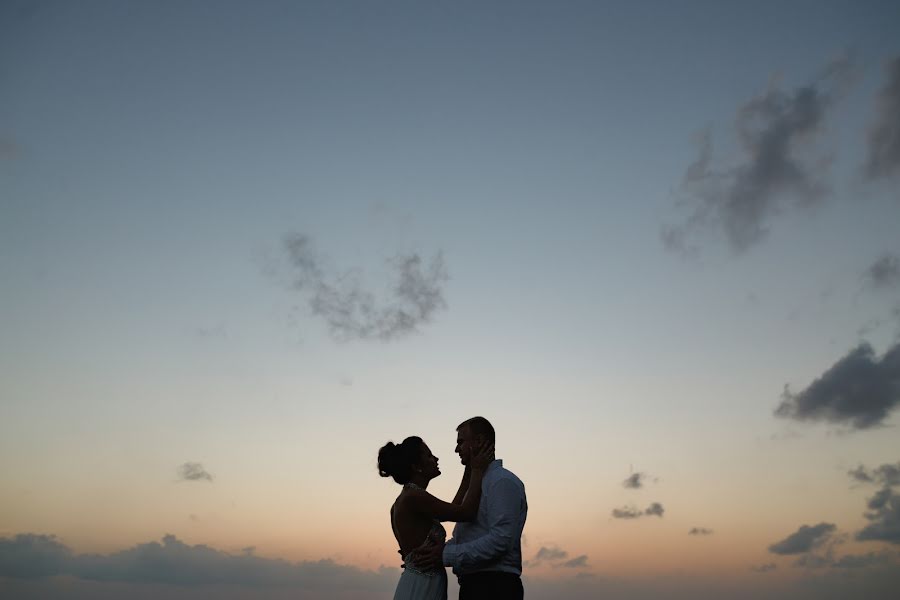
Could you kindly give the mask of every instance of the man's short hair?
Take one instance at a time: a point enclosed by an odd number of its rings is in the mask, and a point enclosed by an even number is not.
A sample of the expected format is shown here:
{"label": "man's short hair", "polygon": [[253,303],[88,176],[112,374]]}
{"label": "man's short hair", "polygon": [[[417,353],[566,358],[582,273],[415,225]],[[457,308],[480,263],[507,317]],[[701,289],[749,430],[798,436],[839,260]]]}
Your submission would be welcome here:
{"label": "man's short hair", "polygon": [[492,443],[495,443],[495,430],[489,421],[485,418],[480,416],[476,416],[461,423],[456,429],[458,432],[462,427],[467,427],[473,435],[479,435],[483,436]]}

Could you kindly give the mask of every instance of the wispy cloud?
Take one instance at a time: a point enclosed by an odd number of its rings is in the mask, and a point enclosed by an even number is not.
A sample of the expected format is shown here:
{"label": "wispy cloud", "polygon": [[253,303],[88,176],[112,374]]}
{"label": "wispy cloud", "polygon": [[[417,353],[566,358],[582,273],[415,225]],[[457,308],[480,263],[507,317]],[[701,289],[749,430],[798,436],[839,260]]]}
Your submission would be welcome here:
{"label": "wispy cloud", "polygon": [[611,513],[612,517],[616,519],[633,519],[640,518],[644,516],[653,516],[662,517],[665,511],[663,505],[657,502],[654,502],[644,510],[640,510],[633,506],[627,506],[613,509]]}
{"label": "wispy cloud", "polygon": [[634,519],[643,516],[643,512],[635,507],[631,506],[627,506],[625,507],[612,509],[611,516],[616,519]]}
{"label": "wispy cloud", "polygon": [[808,569],[820,569],[830,567],[835,561],[831,546],[823,553],[816,551],[809,552],[801,555],[793,562],[793,567],[800,567]]}
{"label": "wispy cloud", "polygon": [[177,470],[179,479],[186,481],[213,481],[213,476],[203,467],[201,463],[193,462],[186,462],[179,466]]}
{"label": "wispy cloud", "polygon": [[842,556],[832,562],[830,566],[841,569],[856,569],[888,565],[897,564],[899,554],[887,551],[880,551],[878,552],[871,552],[864,554],[850,554]]}
{"label": "wispy cloud", "polygon": [[374,339],[389,341],[418,331],[420,326],[431,321],[437,311],[446,307],[442,286],[448,279],[442,253],[435,254],[427,264],[418,253],[398,255],[388,261],[388,267],[395,279],[388,298],[378,299],[374,293],[363,286],[357,271],[351,270],[343,272],[331,269],[326,259],[317,253],[309,236],[291,232],[283,239],[283,245],[291,270],[291,287],[305,296],[311,313],[324,320],[332,336],[339,341]]}
{"label": "wispy cloud", "polygon": [[833,62],[812,82],[789,92],[783,91],[773,82],[765,93],[750,100],[738,108],[735,120],[735,133],[743,155],[737,164],[719,169],[713,167],[714,155],[711,131],[707,130],[698,137],[699,153],[697,160],[687,167],[681,187],[678,205],[689,214],[681,224],[663,227],[662,240],[672,250],[683,252],[696,250],[689,240],[710,230],[722,233],[735,253],[742,253],[765,237],[774,218],[790,209],[801,209],[817,204],[830,190],[825,178],[831,161],[825,156],[807,157],[801,150],[811,147],[837,97],[848,84],[854,67],[848,57]]}
{"label": "wispy cloud", "polygon": [[834,550],[837,544],[831,542],[824,552],[810,552],[802,555],[794,562],[792,566],[813,569],[861,570],[876,567],[890,566],[895,568],[900,566],[900,553],[884,550],[862,554],[846,554],[836,558]]}
{"label": "wispy cloud", "polygon": [[768,549],[771,553],[782,555],[804,554],[808,552],[824,543],[832,534],[836,529],[836,525],[831,523],[822,522],[814,526],[802,525],[797,531],[778,542],[771,544]]}
{"label": "wispy cloud", "polygon": [[893,464],[887,463],[873,469],[869,469],[862,465],[848,471],[848,475],[854,480],[860,483],[869,483],[878,484],[886,486],[896,486],[900,485],[900,462]]}
{"label": "wispy cloud", "polygon": [[864,429],[880,425],[900,401],[900,342],[890,348],[880,360],[876,358],[873,349],[867,344],[863,343],[837,362],[805,389],[795,395],[786,385],[782,397],[782,401],[774,412],[776,416],[802,421],[823,421],[831,423],[849,425],[857,429]]}
{"label": "wispy cloud", "polygon": [[707,528],[701,527],[694,527],[689,530],[688,535],[699,536],[707,536],[713,534],[713,530]]}
{"label": "wispy cloud", "polygon": [[774,563],[767,563],[761,565],[751,566],[751,570],[755,572],[762,573],[773,571],[777,569],[777,565]]}
{"label": "wispy cloud", "polygon": [[865,284],[869,287],[875,289],[892,289],[900,287],[900,257],[894,254],[886,253],[880,257],[871,265],[866,270],[863,277]]}
{"label": "wispy cloud", "polygon": [[623,487],[630,489],[639,489],[643,487],[646,476],[644,473],[639,472],[635,472],[625,479],[622,483]]}
{"label": "wispy cloud", "polygon": [[533,561],[555,561],[562,560],[568,557],[568,552],[565,551],[556,547],[546,547],[542,546],[535,555]]}
{"label": "wispy cloud", "polygon": [[588,555],[581,555],[571,559],[562,563],[558,566],[565,568],[582,568],[587,567]]}
{"label": "wispy cloud", "polygon": [[900,175],[900,57],[896,57],[886,63],[886,80],[877,97],[876,104],[876,114],[869,131],[868,142],[868,152],[864,168],[865,177],[872,180]]}
{"label": "wispy cloud", "polygon": [[570,553],[555,546],[542,546],[531,561],[527,561],[527,566],[535,567],[543,563],[550,563],[553,568],[582,568],[587,566],[588,555],[581,555],[571,559],[568,559]]}
{"label": "wispy cloud", "polygon": [[664,508],[659,502],[653,502],[644,512],[645,515],[649,516],[653,515],[654,516],[662,517],[664,513]]}

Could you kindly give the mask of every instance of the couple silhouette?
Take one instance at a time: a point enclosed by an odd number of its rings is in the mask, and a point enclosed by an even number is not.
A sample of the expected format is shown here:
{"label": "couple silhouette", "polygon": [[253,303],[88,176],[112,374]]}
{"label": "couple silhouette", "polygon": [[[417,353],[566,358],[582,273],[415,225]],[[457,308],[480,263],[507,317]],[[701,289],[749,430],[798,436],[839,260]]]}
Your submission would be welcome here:
{"label": "couple silhouette", "polygon": [[[523,598],[521,537],[527,515],[527,504],[524,485],[517,476],[503,466],[503,461],[495,458],[495,430],[487,418],[476,416],[457,426],[456,452],[465,468],[458,491],[451,502],[442,501],[426,491],[429,482],[441,474],[437,459],[420,437],[410,436],[400,444],[389,442],[378,451],[378,466],[381,477],[391,477],[403,487],[390,510],[391,525],[403,559],[403,569],[393,600],[447,600],[447,576],[445,567],[450,566],[459,580],[459,600],[518,600]],[[446,532],[441,522],[455,521],[452,539],[446,540]]]}

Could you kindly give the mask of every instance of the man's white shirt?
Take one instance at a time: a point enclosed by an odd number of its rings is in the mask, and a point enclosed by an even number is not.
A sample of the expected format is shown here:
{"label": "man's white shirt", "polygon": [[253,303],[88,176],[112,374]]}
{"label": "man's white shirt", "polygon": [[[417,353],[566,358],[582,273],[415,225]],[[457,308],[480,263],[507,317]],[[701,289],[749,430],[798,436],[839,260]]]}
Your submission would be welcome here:
{"label": "man's white shirt", "polygon": [[476,521],[457,523],[453,531],[453,537],[447,543],[443,552],[443,561],[446,566],[452,566],[454,574],[463,575],[483,571],[499,571],[521,575],[522,567],[521,537],[527,515],[527,504],[524,485],[518,477],[504,468],[502,460],[494,460],[487,468],[482,479],[482,493]]}

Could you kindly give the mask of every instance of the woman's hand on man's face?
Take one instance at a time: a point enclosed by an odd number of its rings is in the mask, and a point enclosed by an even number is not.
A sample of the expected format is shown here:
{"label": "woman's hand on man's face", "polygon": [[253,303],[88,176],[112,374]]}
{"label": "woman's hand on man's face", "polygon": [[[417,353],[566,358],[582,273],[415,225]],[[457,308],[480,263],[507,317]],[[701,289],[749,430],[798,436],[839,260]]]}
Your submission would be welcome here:
{"label": "woman's hand on man's face", "polygon": [[484,469],[494,460],[494,444],[491,442],[486,440],[481,442],[472,448],[472,457],[470,463],[473,468]]}

